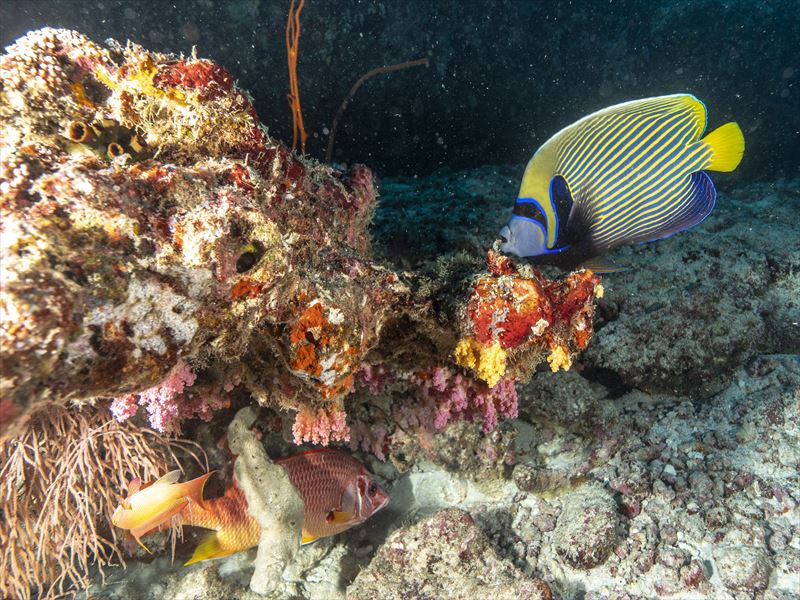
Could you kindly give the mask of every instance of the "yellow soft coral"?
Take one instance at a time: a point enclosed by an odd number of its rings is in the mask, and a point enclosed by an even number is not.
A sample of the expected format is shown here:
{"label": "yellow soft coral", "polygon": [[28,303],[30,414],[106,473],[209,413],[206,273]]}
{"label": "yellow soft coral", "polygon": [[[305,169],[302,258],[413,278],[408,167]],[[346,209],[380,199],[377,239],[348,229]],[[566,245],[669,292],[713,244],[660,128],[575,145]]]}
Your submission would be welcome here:
{"label": "yellow soft coral", "polygon": [[456,364],[472,370],[491,387],[494,387],[505,373],[506,367],[507,354],[497,341],[487,345],[482,344],[472,337],[461,338],[453,352]]}
{"label": "yellow soft coral", "polygon": [[552,372],[556,372],[560,369],[569,370],[572,364],[571,356],[568,350],[562,346],[559,345],[552,347],[550,355],[546,358],[549,364]]}
{"label": "yellow soft coral", "polygon": [[604,289],[602,285],[603,284],[597,283],[594,288],[594,295],[596,299],[600,299],[603,298],[604,294]]}

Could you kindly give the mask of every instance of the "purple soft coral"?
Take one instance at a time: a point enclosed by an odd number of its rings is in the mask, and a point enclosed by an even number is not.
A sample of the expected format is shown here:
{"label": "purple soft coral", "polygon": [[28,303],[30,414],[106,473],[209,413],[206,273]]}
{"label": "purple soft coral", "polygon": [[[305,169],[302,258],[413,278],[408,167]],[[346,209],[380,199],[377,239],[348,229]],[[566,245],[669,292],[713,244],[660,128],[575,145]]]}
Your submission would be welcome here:
{"label": "purple soft coral", "polygon": [[221,389],[212,389],[203,394],[188,394],[184,391],[195,383],[196,375],[187,362],[181,359],[162,383],[138,393],[116,398],[112,403],[110,409],[114,417],[119,421],[124,421],[136,414],[139,406],[144,406],[149,414],[149,421],[152,427],[161,432],[179,432],[181,420],[198,417],[205,421],[210,421],[214,412],[229,405],[229,401],[221,395]]}
{"label": "purple soft coral", "polygon": [[473,420],[480,415],[483,420],[483,431],[488,434],[497,426],[498,414],[506,419],[517,418],[517,396],[514,382],[508,378],[500,379],[493,388],[442,367],[414,374],[411,380],[419,386],[423,398],[429,406],[431,400],[435,407],[433,422],[435,430],[443,429],[450,421],[465,420]]}

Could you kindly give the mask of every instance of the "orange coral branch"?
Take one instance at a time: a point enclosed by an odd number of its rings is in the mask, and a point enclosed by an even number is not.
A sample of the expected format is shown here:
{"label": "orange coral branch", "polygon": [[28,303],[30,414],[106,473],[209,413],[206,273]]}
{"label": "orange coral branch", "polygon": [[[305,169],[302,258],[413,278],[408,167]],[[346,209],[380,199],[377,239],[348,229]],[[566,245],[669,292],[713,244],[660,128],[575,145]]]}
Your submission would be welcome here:
{"label": "orange coral branch", "polygon": [[299,0],[296,5],[296,0],[291,0],[286,29],[286,39],[287,57],[289,74],[290,92],[287,96],[292,113],[293,123],[293,132],[292,149],[296,150],[299,136],[301,152],[305,154],[305,146],[308,135],[304,128],[297,77],[297,61],[299,45],[300,27],[300,14],[304,6],[305,0]]}

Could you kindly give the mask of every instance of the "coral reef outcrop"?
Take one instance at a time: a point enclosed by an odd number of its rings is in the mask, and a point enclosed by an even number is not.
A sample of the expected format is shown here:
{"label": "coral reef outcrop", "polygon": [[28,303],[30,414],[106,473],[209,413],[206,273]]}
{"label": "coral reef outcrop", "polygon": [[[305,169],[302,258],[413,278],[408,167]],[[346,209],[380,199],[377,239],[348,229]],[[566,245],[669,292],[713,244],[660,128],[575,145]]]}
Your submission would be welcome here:
{"label": "coral reef outcrop", "polygon": [[[587,270],[553,283],[531,271],[519,272],[506,260],[489,253],[490,274],[456,272],[431,295],[415,274],[398,274],[372,259],[367,228],[377,199],[370,170],[358,164],[343,172],[295,155],[264,133],[250,99],[226,70],[212,61],[153,53],[135,44],[101,46],[74,32],[44,28],[19,40],[0,60],[2,142],[0,146],[3,288],[0,297],[0,334],[3,342],[0,393],[18,413],[35,400],[84,400],[111,396],[115,417],[125,420],[145,406],[151,425],[162,431],[179,432],[181,421],[194,416],[207,420],[230,403],[230,392],[239,385],[264,405],[299,411],[294,439],[319,443],[349,439],[343,401],[354,389],[356,374],[374,362],[368,356],[394,356],[381,362],[397,374],[454,363],[467,367],[493,388],[508,371],[510,379],[525,378],[546,355],[553,368],[565,367],[590,338],[594,297],[601,292],[597,277]],[[471,298],[461,300],[452,290],[469,285]],[[448,304],[446,320],[432,310],[432,304]]]}
{"label": "coral reef outcrop", "polygon": [[406,598],[451,598],[464,600],[481,597],[504,599],[528,598],[532,600],[551,600],[553,596],[547,584],[541,580],[526,577],[511,564],[497,556],[485,535],[476,525],[469,513],[458,509],[447,509],[439,512],[410,527],[399,530],[392,534],[373,559],[369,566],[360,572],[347,592],[347,600],[399,600]]}
{"label": "coral reef outcrop", "polygon": [[[249,404],[269,407],[278,419],[288,418],[296,444],[348,441],[381,457],[393,447],[433,448],[428,436],[453,421],[482,420],[484,433],[517,414],[516,380],[528,377],[545,358],[553,369],[566,368],[591,337],[594,301],[602,292],[598,276],[584,270],[555,282],[488,252],[489,273],[473,258],[444,257],[440,274],[396,271],[373,256],[369,227],[378,198],[371,171],[360,164],[340,170],[297,155],[266,134],[250,97],[227,70],[210,60],[151,52],[136,44],[96,43],[73,31],[46,28],[26,34],[0,57],[0,430],[2,445],[13,444],[14,423],[39,406],[92,405],[123,425],[131,418],[171,437],[185,433],[193,418],[211,422],[229,408]],[[106,528],[107,499],[94,489],[86,500],[98,509],[81,516]],[[255,588],[266,590],[288,558],[287,542],[281,557],[259,557],[273,566]],[[91,556],[91,544],[80,546],[81,567],[119,555],[113,536],[109,551]],[[31,511],[50,492],[19,483]],[[380,374],[394,391],[409,391],[396,406],[373,377]],[[504,450],[484,462],[503,463]],[[12,565],[1,577],[19,577]],[[11,542],[27,550],[24,538]]]}

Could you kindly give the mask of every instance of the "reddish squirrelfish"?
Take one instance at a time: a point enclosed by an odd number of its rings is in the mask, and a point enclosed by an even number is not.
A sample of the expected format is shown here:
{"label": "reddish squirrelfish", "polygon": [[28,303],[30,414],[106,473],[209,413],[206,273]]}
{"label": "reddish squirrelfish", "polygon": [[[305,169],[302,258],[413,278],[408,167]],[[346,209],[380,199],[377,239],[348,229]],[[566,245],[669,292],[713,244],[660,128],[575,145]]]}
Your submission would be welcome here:
{"label": "reddish squirrelfish", "polygon": [[[319,538],[335,535],[365,521],[389,502],[389,495],[377,485],[363,465],[345,452],[334,449],[320,449],[305,452],[274,461],[286,468],[290,479],[304,500],[303,545]],[[187,498],[177,511],[172,508],[170,513],[154,525],[151,514],[156,508],[139,509],[149,519],[147,533],[175,514],[179,514],[181,523],[215,530],[203,539],[186,565],[208,559],[217,558],[258,546],[262,529],[249,513],[244,493],[234,480],[222,497],[204,500],[200,497]],[[133,531],[130,520],[124,525],[112,520],[116,525]],[[188,485],[197,481],[175,484],[173,479],[172,485]]]}

